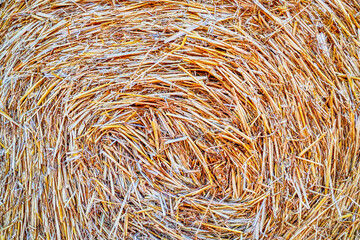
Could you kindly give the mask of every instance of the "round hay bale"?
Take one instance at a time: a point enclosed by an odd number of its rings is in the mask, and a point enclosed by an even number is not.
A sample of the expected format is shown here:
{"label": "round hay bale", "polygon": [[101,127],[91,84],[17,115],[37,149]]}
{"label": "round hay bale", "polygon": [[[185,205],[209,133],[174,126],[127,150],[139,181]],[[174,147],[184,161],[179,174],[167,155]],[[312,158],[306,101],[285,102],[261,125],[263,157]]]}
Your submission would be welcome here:
{"label": "round hay bale", "polygon": [[96,0],[1,0],[0,45],[0,239],[351,239],[359,239],[360,175],[359,159],[360,137],[359,99],[360,75],[360,3],[353,0],[247,0],[240,1],[158,0],[143,1]]}

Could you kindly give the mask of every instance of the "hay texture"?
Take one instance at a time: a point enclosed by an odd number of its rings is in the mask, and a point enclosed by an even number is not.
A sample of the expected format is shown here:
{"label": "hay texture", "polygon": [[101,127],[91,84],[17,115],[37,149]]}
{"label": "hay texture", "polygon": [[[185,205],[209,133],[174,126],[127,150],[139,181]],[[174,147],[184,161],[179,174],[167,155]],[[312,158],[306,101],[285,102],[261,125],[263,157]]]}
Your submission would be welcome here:
{"label": "hay texture", "polygon": [[359,157],[360,135],[360,60],[360,2],[356,0],[207,0],[152,0],[148,1],[90,0],[2,0],[0,9],[0,239],[351,239],[360,239],[360,174]]}

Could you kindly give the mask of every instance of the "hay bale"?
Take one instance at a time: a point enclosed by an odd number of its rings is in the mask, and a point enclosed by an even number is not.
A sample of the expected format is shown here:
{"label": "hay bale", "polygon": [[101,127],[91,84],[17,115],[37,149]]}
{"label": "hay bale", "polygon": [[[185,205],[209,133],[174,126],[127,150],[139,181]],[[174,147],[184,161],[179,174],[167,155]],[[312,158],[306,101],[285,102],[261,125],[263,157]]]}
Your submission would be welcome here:
{"label": "hay bale", "polygon": [[154,0],[149,1],[39,0],[1,1],[0,46],[0,146],[1,169],[0,176],[0,239],[306,239],[359,239],[360,176],[359,157],[360,132],[359,103],[360,6],[358,1],[350,0],[272,0],[216,1]]}

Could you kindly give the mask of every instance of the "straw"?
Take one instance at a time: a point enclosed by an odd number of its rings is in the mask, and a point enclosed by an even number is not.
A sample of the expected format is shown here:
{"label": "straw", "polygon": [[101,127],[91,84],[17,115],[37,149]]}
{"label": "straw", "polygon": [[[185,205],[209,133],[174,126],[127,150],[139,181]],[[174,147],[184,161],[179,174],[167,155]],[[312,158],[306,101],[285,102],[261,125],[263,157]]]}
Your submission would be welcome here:
{"label": "straw", "polygon": [[360,114],[360,59],[360,3],[353,0],[288,0],[284,1],[252,0],[200,0],[103,1],[97,0],[32,0],[22,1],[9,0],[0,2],[0,239],[360,239],[360,233]]}

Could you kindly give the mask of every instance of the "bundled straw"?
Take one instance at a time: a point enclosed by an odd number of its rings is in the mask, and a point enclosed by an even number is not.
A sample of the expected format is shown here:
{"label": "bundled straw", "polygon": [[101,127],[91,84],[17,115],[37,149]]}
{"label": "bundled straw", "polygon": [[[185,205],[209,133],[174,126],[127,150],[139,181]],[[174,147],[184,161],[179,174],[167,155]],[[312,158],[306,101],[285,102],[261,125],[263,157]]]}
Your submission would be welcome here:
{"label": "bundled straw", "polygon": [[0,0],[0,181],[0,239],[360,239],[360,100],[360,2],[356,0],[207,0],[161,0],[139,1],[101,0]]}

